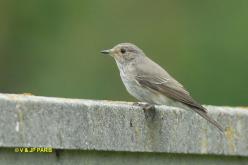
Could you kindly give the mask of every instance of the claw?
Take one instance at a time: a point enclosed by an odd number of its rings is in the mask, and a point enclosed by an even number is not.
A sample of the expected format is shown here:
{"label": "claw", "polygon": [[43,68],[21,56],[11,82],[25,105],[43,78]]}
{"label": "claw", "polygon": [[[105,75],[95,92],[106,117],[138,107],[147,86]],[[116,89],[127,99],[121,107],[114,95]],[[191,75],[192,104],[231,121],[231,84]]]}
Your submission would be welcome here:
{"label": "claw", "polygon": [[134,104],[132,105],[139,106],[144,110],[154,110],[155,108],[156,107],[152,104],[147,103],[143,103],[135,102],[136,103],[132,103]]}
{"label": "claw", "polygon": [[155,110],[155,106],[151,104],[146,104],[143,106],[143,110]]}
{"label": "claw", "polygon": [[137,102],[132,104],[135,106],[138,106],[142,108],[144,112],[145,116],[146,119],[149,120],[153,120],[155,116],[155,105],[147,103],[143,103]]}

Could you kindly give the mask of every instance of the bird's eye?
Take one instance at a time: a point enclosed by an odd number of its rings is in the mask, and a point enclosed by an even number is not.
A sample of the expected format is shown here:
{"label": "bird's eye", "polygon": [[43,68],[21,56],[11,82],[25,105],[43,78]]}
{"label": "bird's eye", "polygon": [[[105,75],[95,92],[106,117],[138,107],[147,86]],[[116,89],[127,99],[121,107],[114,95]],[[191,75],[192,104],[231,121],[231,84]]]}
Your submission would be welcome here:
{"label": "bird's eye", "polygon": [[126,51],[126,49],[122,48],[120,50],[123,55]]}

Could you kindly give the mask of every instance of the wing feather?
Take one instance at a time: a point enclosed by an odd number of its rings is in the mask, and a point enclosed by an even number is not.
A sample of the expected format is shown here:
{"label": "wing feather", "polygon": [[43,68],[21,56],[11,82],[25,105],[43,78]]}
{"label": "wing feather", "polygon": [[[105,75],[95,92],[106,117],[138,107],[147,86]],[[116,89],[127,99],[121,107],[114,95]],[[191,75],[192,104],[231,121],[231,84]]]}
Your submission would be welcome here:
{"label": "wing feather", "polygon": [[180,102],[188,106],[197,113],[204,118],[214,125],[221,131],[223,132],[224,130],[218,123],[207,114],[207,110],[200,104],[191,97],[189,92],[188,91],[184,89],[183,85],[178,82],[171,76],[162,68],[157,64],[148,58],[146,56],[145,59],[140,65],[136,66],[136,73],[135,80],[141,85],[145,88],[148,88],[156,91],[172,99],[173,100]]}
{"label": "wing feather", "polygon": [[190,95],[179,90],[177,90],[168,86],[167,87],[167,83],[163,83],[159,84],[155,83],[155,84],[151,82],[144,79],[141,79],[140,76],[137,80],[139,84],[146,88],[150,88],[151,89],[159,92],[174,100],[178,101],[192,108],[192,110],[193,110],[201,116],[214,125],[222,132],[224,132],[224,129],[213,119],[209,116],[208,117],[207,111],[204,107],[195,101]]}
{"label": "wing feather", "polygon": [[141,86],[148,88],[147,87],[154,90],[159,92],[172,99],[183,103],[193,108],[197,108],[205,112],[206,112],[205,108],[203,107],[192,98],[186,90],[178,86],[176,89],[174,86],[170,86],[171,83],[170,80],[166,80],[168,81],[162,83],[156,82],[154,81],[157,79],[144,77],[143,78],[139,77],[135,80],[137,80]]}

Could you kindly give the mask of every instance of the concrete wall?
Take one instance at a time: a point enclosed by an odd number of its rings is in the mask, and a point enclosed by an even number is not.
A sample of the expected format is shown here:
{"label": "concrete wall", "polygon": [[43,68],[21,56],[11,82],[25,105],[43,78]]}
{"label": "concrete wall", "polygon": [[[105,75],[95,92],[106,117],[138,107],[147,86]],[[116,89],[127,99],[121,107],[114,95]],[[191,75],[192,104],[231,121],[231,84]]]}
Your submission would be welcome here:
{"label": "concrete wall", "polygon": [[[145,112],[139,107],[127,102],[99,101],[89,100],[69,99],[16,95],[0,94],[0,164],[33,164],[35,160],[35,164],[152,164],[200,164],[243,164],[248,164],[248,109],[240,107],[226,107],[206,106],[210,115],[220,123],[225,129],[225,133],[221,134],[217,129],[199,116],[193,112],[173,107],[163,106],[157,106],[155,111]],[[15,153],[14,147],[53,147],[53,153]]]}

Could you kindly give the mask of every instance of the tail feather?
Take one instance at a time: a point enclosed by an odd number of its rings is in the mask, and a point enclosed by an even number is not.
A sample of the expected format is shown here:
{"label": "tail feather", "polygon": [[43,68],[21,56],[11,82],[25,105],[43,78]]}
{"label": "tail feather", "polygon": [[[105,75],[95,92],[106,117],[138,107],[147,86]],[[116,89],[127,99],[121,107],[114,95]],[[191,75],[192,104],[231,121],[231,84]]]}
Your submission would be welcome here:
{"label": "tail feather", "polygon": [[222,126],[216,121],[209,116],[208,115],[206,109],[202,110],[203,109],[192,108],[192,110],[193,110],[208,121],[216,127],[222,132],[224,132],[224,130]]}

